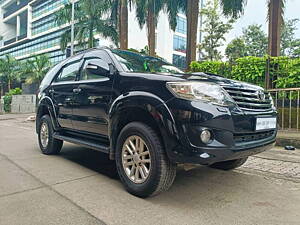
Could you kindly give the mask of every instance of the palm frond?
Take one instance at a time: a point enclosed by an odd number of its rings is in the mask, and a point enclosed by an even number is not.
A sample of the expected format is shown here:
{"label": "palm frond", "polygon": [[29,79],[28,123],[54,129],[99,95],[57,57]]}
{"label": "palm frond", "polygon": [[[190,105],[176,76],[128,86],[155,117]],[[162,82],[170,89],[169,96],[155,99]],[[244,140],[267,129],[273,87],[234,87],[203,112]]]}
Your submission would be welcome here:
{"label": "palm frond", "polygon": [[231,18],[236,19],[238,18],[242,15],[244,14],[244,10],[247,3],[247,0],[220,0],[221,6],[223,10],[223,14],[227,17],[233,17]]}

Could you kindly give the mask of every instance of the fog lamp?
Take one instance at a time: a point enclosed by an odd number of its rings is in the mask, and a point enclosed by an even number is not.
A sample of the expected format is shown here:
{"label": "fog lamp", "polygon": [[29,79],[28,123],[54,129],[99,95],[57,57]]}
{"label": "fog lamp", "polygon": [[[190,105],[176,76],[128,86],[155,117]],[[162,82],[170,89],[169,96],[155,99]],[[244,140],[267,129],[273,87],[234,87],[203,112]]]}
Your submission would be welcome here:
{"label": "fog lamp", "polygon": [[212,135],[210,131],[206,129],[202,130],[202,131],[200,135],[200,138],[203,143],[206,144],[210,143],[212,138]]}

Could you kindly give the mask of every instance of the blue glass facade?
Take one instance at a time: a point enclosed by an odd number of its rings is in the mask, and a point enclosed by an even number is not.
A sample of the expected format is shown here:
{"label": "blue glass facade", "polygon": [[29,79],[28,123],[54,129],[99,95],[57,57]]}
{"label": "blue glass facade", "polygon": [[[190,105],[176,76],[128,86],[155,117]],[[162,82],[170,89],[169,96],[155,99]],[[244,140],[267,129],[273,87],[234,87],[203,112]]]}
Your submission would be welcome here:
{"label": "blue glass facade", "polygon": [[55,21],[55,16],[53,14],[49,14],[51,15],[42,18],[38,20],[33,22],[32,25],[32,35],[36,35],[43,32],[48,31],[48,30],[56,27],[57,25]]}
{"label": "blue glass facade", "polygon": [[173,40],[173,50],[180,52],[186,53],[187,39],[185,37],[177,36],[179,35],[174,35]]}
{"label": "blue glass facade", "polygon": [[186,18],[181,16],[177,16],[177,25],[174,36],[173,37],[173,50],[174,52],[173,57],[173,61],[172,59],[173,64],[180,68],[186,68],[186,57],[178,52],[186,54],[187,40],[186,36],[187,32],[187,20]]}
{"label": "blue glass facade", "polygon": [[175,54],[173,54],[173,59],[172,63],[178,67],[184,69],[186,68],[186,57],[184,56],[179,55]]}
{"label": "blue glass facade", "polygon": [[[61,61],[66,57],[64,53],[60,50],[60,39],[61,35],[64,31],[64,29],[53,29],[57,27],[55,21],[53,12],[60,7],[66,3],[68,3],[68,0],[41,0],[30,3],[32,8],[31,38],[24,38],[22,41],[16,42],[16,40],[9,42],[5,42],[6,46],[3,46],[0,50],[0,58],[7,54],[9,54],[14,57],[18,59],[23,60],[30,58],[34,54],[47,53],[52,63],[55,64]],[[53,32],[49,33],[52,28]],[[42,35],[44,31],[46,34]]]}
{"label": "blue glass facade", "polygon": [[32,18],[34,19],[50,12],[67,3],[68,3],[68,0],[47,0],[45,1],[40,1],[37,5],[36,4],[32,10]]}
{"label": "blue glass facade", "polygon": [[178,16],[177,17],[177,23],[176,32],[183,34],[187,34],[187,22],[186,18],[185,18]]}

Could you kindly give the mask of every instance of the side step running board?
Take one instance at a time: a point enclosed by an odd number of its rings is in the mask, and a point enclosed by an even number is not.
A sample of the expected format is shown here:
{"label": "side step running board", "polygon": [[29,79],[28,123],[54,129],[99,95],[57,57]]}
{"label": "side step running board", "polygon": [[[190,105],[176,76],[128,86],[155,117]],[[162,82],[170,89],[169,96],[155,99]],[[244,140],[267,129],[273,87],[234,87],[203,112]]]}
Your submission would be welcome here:
{"label": "side step running board", "polygon": [[104,145],[99,144],[92,141],[75,138],[70,137],[65,135],[62,135],[58,133],[54,133],[53,136],[56,139],[62,140],[68,142],[75,144],[81,145],[81,146],[95,150],[106,153],[109,153],[109,147]]}

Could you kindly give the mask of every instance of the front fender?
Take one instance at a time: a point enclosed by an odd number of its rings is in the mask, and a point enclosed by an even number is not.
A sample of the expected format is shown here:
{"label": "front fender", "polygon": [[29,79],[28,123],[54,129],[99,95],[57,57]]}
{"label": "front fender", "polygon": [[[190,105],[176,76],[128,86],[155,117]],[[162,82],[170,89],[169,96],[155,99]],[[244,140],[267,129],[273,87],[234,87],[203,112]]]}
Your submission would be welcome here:
{"label": "front fender", "polygon": [[119,130],[117,129],[121,116],[132,108],[142,110],[148,114],[155,121],[156,125],[159,129],[166,150],[168,155],[170,155],[173,148],[178,145],[178,141],[179,139],[174,118],[169,109],[162,99],[155,95],[150,93],[138,91],[134,91],[120,96],[113,102],[109,112],[110,121],[109,123],[109,127],[110,145],[112,150],[110,156],[114,159],[114,152],[118,136]]}
{"label": "front fender", "polygon": [[59,125],[57,121],[57,118],[56,113],[52,99],[47,96],[45,96],[39,101],[37,110],[36,114],[36,130],[39,126],[40,118],[43,116],[44,110],[46,107],[52,122],[54,130],[58,130],[60,126]]}

